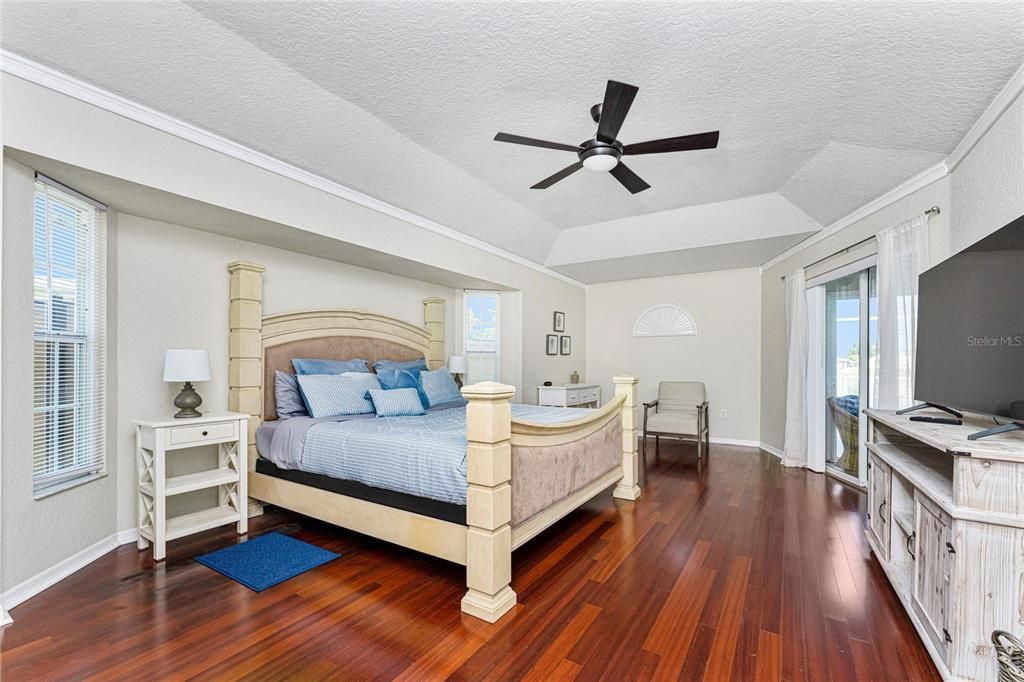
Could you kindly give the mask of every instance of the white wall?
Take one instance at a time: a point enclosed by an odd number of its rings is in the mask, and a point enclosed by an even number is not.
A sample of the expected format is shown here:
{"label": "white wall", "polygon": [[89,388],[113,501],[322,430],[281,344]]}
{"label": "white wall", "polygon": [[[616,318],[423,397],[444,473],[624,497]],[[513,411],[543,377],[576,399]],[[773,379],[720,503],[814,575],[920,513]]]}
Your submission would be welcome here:
{"label": "white wall", "polygon": [[[301,308],[361,307],[394,316],[421,327],[423,323],[423,299],[434,295],[449,300],[446,329],[447,350],[452,349],[454,289],[439,286],[121,213],[118,220],[118,318],[121,322],[119,341],[119,403],[125,407],[118,413],[117,439],[121,474],[118,487],[118,529],[135,527],[133,484],[134,464],[134,432],[131,420],[173,414],[172,401],[180,387],[160,381],[165,348],[191,347],[209,350],[213,380],[198,386],[206,410],[227,410],[228,326],[228,262],[241,259],[264,264],[264,314],[271,314]],[[169,473],[176,474],[214,465],[213,453],[190,455],[182,453],[169,460]],[[170,514],[183,513],[212,503],[209,491],[168,501]]]}
{"label": "white wall", "polygon": [[[32,397],[33,375],[33,216],[34,175],[32,169],[5,158],[3,177],[3,256],[2,401],[2,460],[0,530],[3,545],[0,593],[35,576],[44,570],[111,535],[116,529],[115,499],[119,460],[113,449],[114,416],[117,412],[117,376],[116,279],[108,279],[108,287],[114,296],[108,309],[108,365],[112,370],[108,377],[108,449],[106,476],[84,485],[37,500],[33,499],[32,467],[33,437]],[[116,260],[116,221],[111,220],[108,233],[108,260]]]}
{"label": "white wall", "polygon": [[762,277],[762,320],[761,437],[765,444],[779,449],[783,447],[786,393],[786,339],[785,286],[780,277],[903,221],[937,204],[943,213],[929,219],[931,265],[935,264],[1024,214],[1024,98],[1019,96],[949,175],[897,201],[766,270]]}
{"label": "white wall", "polygon": [[[702,380],[707,385],[712,438],[757,442],[759,438],[760,320],[760,277],[756,268],[687,275],[633,280],[594,285],[588,287],[587,338],[587,379],[601,384],[605,399],[614,394],[610,378],[617,374],[632,374],[640,378],[640,397],[645,401],[656,398],[658,380]],[[635,321],[646,309],[657,304],[675,304],[692,314],[698,329],[697,336],[653,338],[634,338],[631,333]],[[727,411],[727,418],[721,418],[721,410]]]}

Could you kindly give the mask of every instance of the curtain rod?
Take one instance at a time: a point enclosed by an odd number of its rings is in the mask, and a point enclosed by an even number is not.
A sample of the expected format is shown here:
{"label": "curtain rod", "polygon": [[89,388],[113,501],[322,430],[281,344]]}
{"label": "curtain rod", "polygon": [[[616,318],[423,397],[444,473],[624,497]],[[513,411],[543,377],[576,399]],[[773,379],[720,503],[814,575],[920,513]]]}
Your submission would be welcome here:
{"label": "curtain rod", "polygon": [[[804,269],[810,268],[829,259],[842,254],[847,253],[857,247],[876,239],[876,236],[871,236],[856,243],[804,266]],[[941,213],[939,206],[932,206],[924,212],[924,216],[936,215]],[[787,275],[782,275],[780,279],[785,280]]]}

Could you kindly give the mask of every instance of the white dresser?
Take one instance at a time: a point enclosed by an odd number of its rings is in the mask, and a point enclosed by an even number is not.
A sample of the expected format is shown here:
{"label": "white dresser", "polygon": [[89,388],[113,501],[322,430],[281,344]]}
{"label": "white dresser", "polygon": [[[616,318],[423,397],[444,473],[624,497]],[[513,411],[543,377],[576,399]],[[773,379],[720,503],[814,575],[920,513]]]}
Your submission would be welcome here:
{"label": "white dresser", "polygon": [[1004,629],[1019,637],[1024,631],[1024,433],[1004,434],[970,442],[967,435],[993,426],[992,419],[968,414],[962,426],[911,422],[908,415],[870,409],[867,444],[869,468],[867,540],[944,679],[982,682],[998,678],[998,666],[990,638],[993,630]]}
{"label": "white dresser", "polygon": [[599,407],[601,403],[601,389],[599,385],[581,384],[564,384],[566,385],[538,386],[538,405],[556,407]]}

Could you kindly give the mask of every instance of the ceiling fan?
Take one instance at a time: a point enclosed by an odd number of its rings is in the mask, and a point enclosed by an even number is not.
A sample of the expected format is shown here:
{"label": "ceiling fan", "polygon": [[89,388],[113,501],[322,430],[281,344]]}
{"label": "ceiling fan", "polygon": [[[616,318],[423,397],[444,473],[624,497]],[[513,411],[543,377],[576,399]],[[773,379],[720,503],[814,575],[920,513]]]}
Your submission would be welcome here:
{"label": "ceiling fan", "polygon": [[639,155],[716,148],[719,137],[719,131],[687,135],[624,145],[616,137],[638,91],[636,86],[609,80],[603,102],[594,105],[589,112],[598,126],[595,137],[574,145],[558,143],[499,132],[495,137],[495,141],[573,152],[578,155],[578,161],[532,186],[531,189],[545,189],[583,168],[595,171],[607,171],[633,194],[647,189],[651,186],[619,160],[624,155]]}

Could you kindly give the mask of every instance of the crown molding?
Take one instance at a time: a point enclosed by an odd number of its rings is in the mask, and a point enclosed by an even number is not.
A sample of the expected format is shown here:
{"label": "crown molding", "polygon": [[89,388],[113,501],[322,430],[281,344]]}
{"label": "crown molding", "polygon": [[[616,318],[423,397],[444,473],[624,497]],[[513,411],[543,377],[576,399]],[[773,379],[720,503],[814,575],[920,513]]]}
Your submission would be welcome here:
{"label": "crown molding", "polygon": [[878,197],[776,256],[759,267],[761,274],[790,257],[818,243],[895,202],[921,189],[946,176],[948,172],[945,162],[939,162],[905,181],[893,189]]}
{"label": "crown molding", "polygon": [[801,242],[796,244],[759,267],[762,274],[775,265],[894,202],[951,173],[964,159],[1005,112],[1024,91],[1024,64],[1022,64],[999,92],[983,113],[944,161],[922,172]]}
{"label": "crown molding", "polygon": [[946,163],[950,173],[957,167],[1005,112],[1024,91],[1024,64],[1022,64],[1013,75],[947,158]]}
{"label": "crown molding", "polygon": [[535,262],[444,225],[313,173],[184,121],[78,79],[7,50],[0,50],[0,71],[11,75],[200,146],[308,186],[485,252],[580,288],[586,288],[585,284]]}

